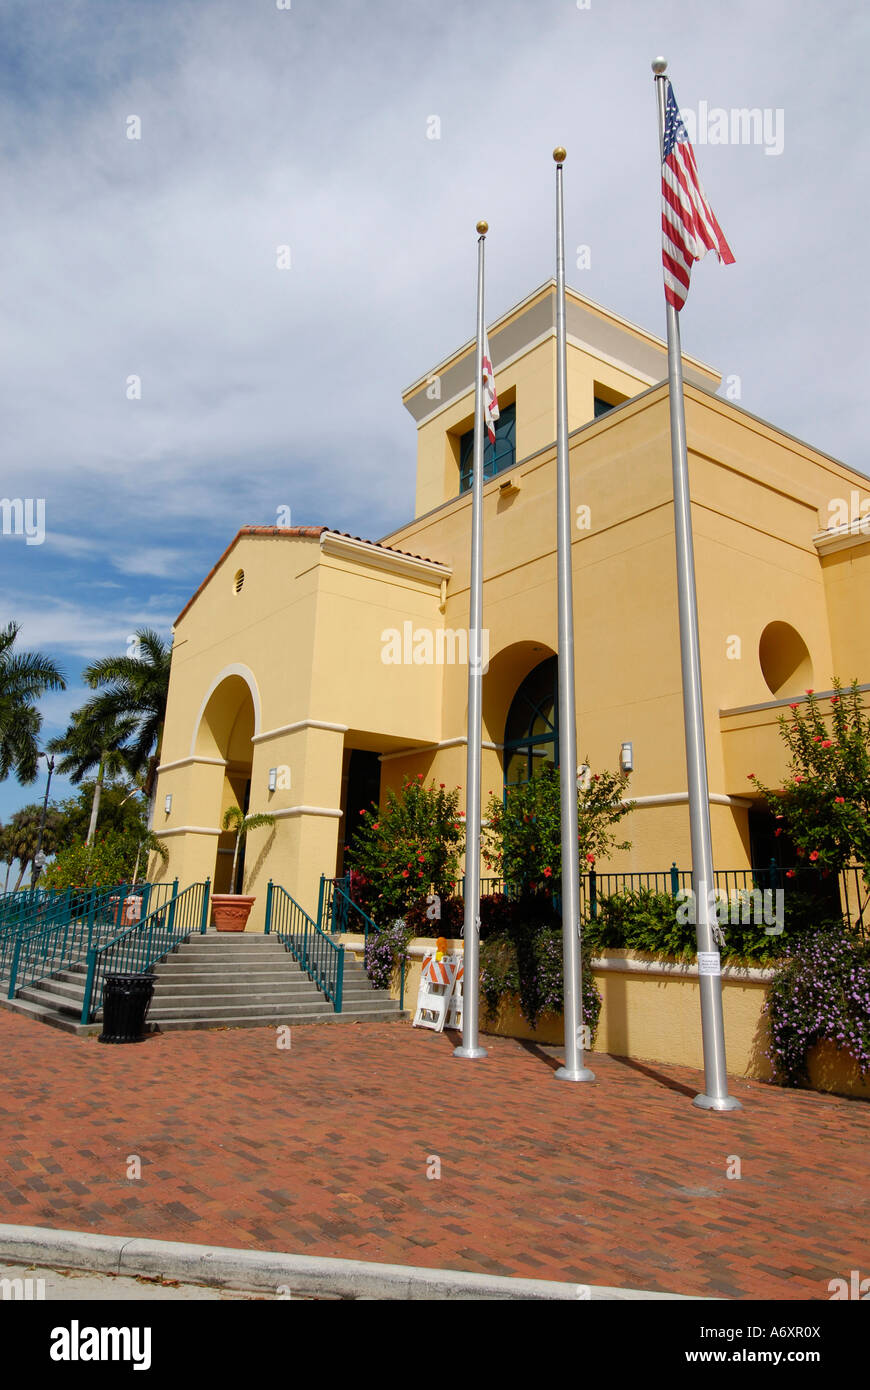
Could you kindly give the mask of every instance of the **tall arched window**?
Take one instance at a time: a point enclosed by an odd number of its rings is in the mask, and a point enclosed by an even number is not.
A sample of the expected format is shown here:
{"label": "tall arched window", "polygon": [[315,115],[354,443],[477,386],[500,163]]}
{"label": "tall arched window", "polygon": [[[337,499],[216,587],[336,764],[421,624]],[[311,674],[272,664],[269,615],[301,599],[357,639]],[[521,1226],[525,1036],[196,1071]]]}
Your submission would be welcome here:
{"label": "tall arched window", "polygon": [[518,785],[529,781],[546,763],[559,764],[558,724],[558,676],[557,657],[553,656],[542,662],[529,673],[519,687],[511,704],[505,728],[504,751],[505,786]]}

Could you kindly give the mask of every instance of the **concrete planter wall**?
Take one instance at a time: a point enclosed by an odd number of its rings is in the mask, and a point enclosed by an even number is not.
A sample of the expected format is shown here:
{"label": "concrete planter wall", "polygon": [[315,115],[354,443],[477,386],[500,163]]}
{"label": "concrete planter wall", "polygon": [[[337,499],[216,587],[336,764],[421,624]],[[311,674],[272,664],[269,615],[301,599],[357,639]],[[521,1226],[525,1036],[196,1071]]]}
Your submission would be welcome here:
{"label": "concrete planter wall", "polygon": [[[594,1051],[649,1061],[703,1068],[697,966],[623,950],[609,950],[593,960],[593,974],[603,1000]],[[728,1073],[771,1082],[774,1074],[767,1059],[768,1033],[763,1007],[772,968],[723,967],[723,1003]],[[870,1077],[862,1081],[855,1059],[826,1042],[811,1051],[808,1069],[812,1088],[840,1095],[870,1098]],[[542,1015],[534,1031],[521,1013],[517,996],[504,998],[495,1018],[488,1018],[484,998],[480,1003],[480,1032],[559,1046],[564,1040],[562,1015]],[[413,1014],[418,992],[423,954],[435,947],[435,939],[416,938],[411,947],[411,959],[406,969],[405,1007]],[[362,945],[360,937],[346,936],[341,939],[362,958]],[[462,949],[462,940],[448,942],[449,949]],[[398,998],[398,987],[390,991]]]}

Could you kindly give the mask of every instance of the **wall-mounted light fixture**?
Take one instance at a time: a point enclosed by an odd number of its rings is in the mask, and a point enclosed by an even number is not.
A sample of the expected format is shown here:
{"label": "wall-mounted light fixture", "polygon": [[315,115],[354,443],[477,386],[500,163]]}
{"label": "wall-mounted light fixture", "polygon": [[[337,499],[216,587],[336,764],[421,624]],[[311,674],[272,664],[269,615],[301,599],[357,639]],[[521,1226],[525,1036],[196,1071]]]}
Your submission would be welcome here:
{"label": "wall-mounted light fixture", "polygon": [[623,742],[621,745],[620,758],[620,765],[623,772],[629,772],[633,770],[633,746],[632,742]]}
{"label": "wall-mounted light fixture", "polygon": [[172,794],[168,793],[165,798],[165,812],[167,815],[171,812],[172,802]]}
{"label": "wall-mounted light fixture", "polygon": [[268,789],[271,793],[275,791],[277,783],[277,767],[269,768],[268,779]]}

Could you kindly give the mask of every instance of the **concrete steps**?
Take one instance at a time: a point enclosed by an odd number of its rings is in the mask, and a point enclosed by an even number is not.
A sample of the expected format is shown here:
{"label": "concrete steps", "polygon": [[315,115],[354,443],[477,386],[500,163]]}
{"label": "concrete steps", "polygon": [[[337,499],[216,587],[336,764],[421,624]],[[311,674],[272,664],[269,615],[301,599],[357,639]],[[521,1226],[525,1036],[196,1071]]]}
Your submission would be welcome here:
{"label": "concrete steps", "polygon": [[[343,1009],[339,1015],[277,937],[244,933],[235,934],[211,932],[194,934],[154,967],[156,984],[146,1023],[149,1031],[182,1031],[214,1028],[261,1027],[318,1022],[386,1021],[407,1018],[396,1001],[372,987],[362,966],[345,953]],[[87,968],[83,963],[21,989],[14,1000],[0,1003],[37,1020],[76,1034],[101,1032],[102,1023],[80,1024]]]}

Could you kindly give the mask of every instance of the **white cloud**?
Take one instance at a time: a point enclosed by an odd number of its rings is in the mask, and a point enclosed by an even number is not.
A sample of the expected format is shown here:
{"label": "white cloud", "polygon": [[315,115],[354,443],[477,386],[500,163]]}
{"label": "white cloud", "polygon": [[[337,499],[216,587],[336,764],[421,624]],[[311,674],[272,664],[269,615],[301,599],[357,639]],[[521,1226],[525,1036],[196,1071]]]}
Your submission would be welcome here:
{"label": "white cloud", "polygon": [[20,604],[15,615],[20,627],[17,645],[21,650],[40,650],[60,653],[68,675],[76,675],[73,657],[92,659],[113,652],[125,652],[128,637],[141,627],[151,626],[167,635],[176,615],[166,610],[159,612],[147,605],[109,608],[103,604],[93,609],[81,603],[56,600],[39,609]]}

